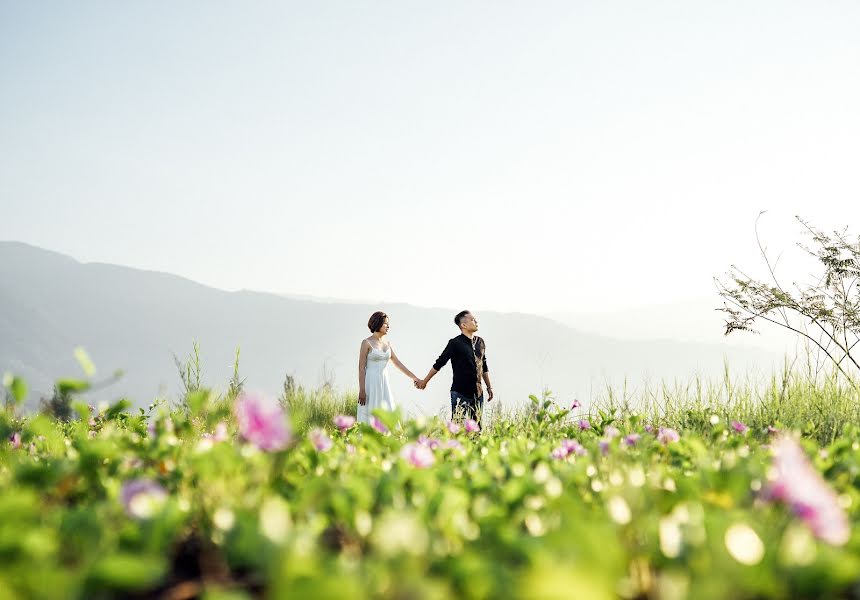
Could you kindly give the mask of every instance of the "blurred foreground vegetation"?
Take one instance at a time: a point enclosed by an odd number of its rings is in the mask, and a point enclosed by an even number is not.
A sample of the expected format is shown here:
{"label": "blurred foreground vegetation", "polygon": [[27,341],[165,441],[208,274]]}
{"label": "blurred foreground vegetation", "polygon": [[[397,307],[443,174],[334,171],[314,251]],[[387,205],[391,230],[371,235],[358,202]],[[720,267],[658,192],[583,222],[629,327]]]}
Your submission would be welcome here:
{"label": "blurred foreground vegetation", "polygon": [[[281,398],[271,400],[292,432],[284,448],[264,451],[237,417],[237,405],[248,396],[237,371],[223,393],[204,388],[191,367],[183,376],[184,392],[180,402],[157,401],[146,410],[132,410],[126,401],[97,409],[86,404],[87,382],[58,382],[62,413],[21,416],[16,407],[27,384],[9,375],[4,382],[7,398],[0,424],[0,598],[453,598],[860,598],[860,539],[856,532],[860,502],[860,436],[857,389],[834,378],[778,375],[762,386],[724,382],[659,388],[633,395],[611,392],[587,408],[543,394],[514,409],[495,408],[486,415],[480,434],[437,417],[413,419],[379,412],[377,426],[344,423],[338,415],[355,415],[356,396],[327,387],[308,391],[287,378]],[[773,443],[784,435],[796,439],[851,524],[847,542],[834,545],[820,538],[803,514],[765,494],[773,482]]]}

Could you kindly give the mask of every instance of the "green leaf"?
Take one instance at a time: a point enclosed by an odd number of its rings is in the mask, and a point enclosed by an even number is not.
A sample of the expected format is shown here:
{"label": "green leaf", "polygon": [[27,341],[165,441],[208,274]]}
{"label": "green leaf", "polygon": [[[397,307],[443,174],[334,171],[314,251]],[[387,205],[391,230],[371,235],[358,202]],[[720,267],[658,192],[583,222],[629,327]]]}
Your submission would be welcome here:
{"label": "green leaf", "polygon": [[381,423],[391,431],[394,431],[401,420],[401,416],[398,408],[393,411],[388,411],[381,409],[376,409],[371,412],[372,415],[377,417]]}
{"label": "green leaf", "polygon": [[26,429],[32,432],[33,436],[47,436],[51,434],[55,431],[55,421],[46,415],[39,415],[27,421]]}
{"label": "green leaf", "polygon": [[87,378],[92,378],[96,372],[95,366],[88,354],[82,347],[79,347],[74,349],[74,355],[85,374]]}
{"label": "green leaf", "polygon": [[104,419],[107,421],[114,420],[118,416],[124,412],[132,404],[126,399],[121,399],[109,408],[105,413]]}
{"label": "green leaf", "polygon": [[60,394],[64,395],[83,392],[89,389],[90,385],[88,381],[67,378],[56,381],[56,386]]}
{"label": "green leaf", "polygon": [[28,391],[27,386],[24,380],[18,377],[13,379],[12,386],[11,384],[10,388],[17,404],[21,404],[26,398]]}
{"label": "green leaf", "polygon": [[142,591],[154,587],[163,580],[167,572],[166,560],[162,557],[150,556],[138,556],[126,553],[117,553],[103,558],[94,565],[90,575],[91,581],[106,589],[128,591]]}
{"label": "green leaf", "polygon": [[250,600],[253,598],[249,594],[241,590],[233,590],[217,588],[209,588],[204,593],[203,600]]}
{"label": "green leaf", "polygon": [[74,410],[79,416],[82,419],[86,419],[90,416],[90,412],[89,407],[86,402],[79,400],[74,401],[70,404]]}
{"label": "green leaf", "polygon": [[62,452],[65,446],[65,439],[60,427],[55,419],[43,414],[35,417],[29,420],[24,428],[31,433],[32,438],[39,438],[40,436],[44,438],[43,444],[49,452],[54,453]]}
{"label": "green leaf", "polygon": [[186,403],[192,415],[198,415],[202,413],[208,404],[210,396],[209,390],[202,389],[188,393],[186,397]]}
{"label": "green leaf", "polygon": [[28,391],[26,382],[21,377],[14,376],[10,373],[6,373],[3,378],[3,384],[11,393],[16,404],[21,404],[26,398]]}

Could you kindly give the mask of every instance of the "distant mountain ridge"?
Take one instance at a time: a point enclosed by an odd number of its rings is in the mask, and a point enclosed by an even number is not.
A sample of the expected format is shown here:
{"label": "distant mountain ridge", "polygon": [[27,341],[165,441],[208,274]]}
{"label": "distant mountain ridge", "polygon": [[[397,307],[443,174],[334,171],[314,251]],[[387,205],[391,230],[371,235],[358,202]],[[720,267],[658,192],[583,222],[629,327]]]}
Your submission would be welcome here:
{"label": "distant mountain ridge", "polygon": [[[88,350],[102,377],[122,368],[126,374],[118,383],[90,395],[95,400],[127,396],[138,406],[146,406],[158,395],[176,398],[181,387],[173,356],[186,357],[195,339],[201,346],[204,383],[224,388],[230,376],[235,349],[241,347],[240,371],[250,389],[278,395],[286,374],[311,387],[331,379],[337,387],[357,389],[357,357],[360,341],[367,336],[366,319],[375,310],[384,310],[391,316],[391,339],[401,359],[419,376],[425,375],[449,338],[458,334],[452,320],[455,310],[416,307],[410,305],[321,302],[250,291],[226,292],[171,274],[100,263],[80,263],[71,257],[18,242],[0,242],[0,372],[11,371],[26,378],[31,388],[30,406],[49,393],[56,378],[81,375],[72,352],[78,345]],[[622,341],[578,331],[542,316],[475,310],[488,345],[487,358],[498,399],[510,408],[527,400],[528,395],[549,387],[563,401],[577,397],[586,402],[607,384],[620,384],[625,378],[635,386],[648,376],[652,381],[663,378],[720,377],[726,358],[736,372],[754,368],[768,370],[780,357],[755,348],[662,340]],[[451,376],[449,366],[423,392],[413,389],[409,380],[391,367],[395,398],[407,411],[432,414],[445,409]]]}

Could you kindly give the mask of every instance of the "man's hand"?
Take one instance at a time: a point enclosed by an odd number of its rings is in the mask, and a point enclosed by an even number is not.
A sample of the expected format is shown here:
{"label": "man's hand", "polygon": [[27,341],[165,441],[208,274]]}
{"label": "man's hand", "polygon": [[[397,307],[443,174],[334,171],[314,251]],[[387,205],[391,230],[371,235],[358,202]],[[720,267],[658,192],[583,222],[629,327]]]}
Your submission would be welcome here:
{"label": "man's hand", "polygon": [[493,391],[492,389],[488,389],[487,392],[487,402],[489,402],[493,399],[494,395]]}
{"label": "man's hand", "polygon": [[367,402],[366,393],[365,391],[360,391],[359,393],[358,400],[358,404],[362,406],[365,406]]}

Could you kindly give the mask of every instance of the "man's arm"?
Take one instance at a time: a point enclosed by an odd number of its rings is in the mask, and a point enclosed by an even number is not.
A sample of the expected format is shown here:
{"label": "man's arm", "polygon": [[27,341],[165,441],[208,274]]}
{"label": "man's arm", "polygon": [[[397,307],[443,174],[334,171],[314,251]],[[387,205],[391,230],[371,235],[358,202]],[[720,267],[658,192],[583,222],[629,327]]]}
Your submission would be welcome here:
{"label": "man's arm", "polygon": [[489,373],[485,371],[483,374],[483,378],[487,392],[487,402],[490,402],[494,396],[492,386],[489,375]]}
{"label": "man's arm", "polygon": [[484,348],[483,363],[483,379],[485,383],[485,387],[487,391],[487,402],[490,402],[493,398],[494,394],[493,393],[492,385],[490,380],[486,354],[486,343],[482,340]]}
{"label": "man's arm", "polygon": [[441,369],[447,363],[451,356],[452,352],[452,341],[449,341],[445,348],[436,361],[424,379],[415,383],[415,386],[419,389],[425,389],[427,384]]}
{"label": "man's arm", "polygon": [[418,389],[425,389],[430,380],[439,372],[435,368],[431,368],[430,370],[423,380],[418,380],[415,384]]}

